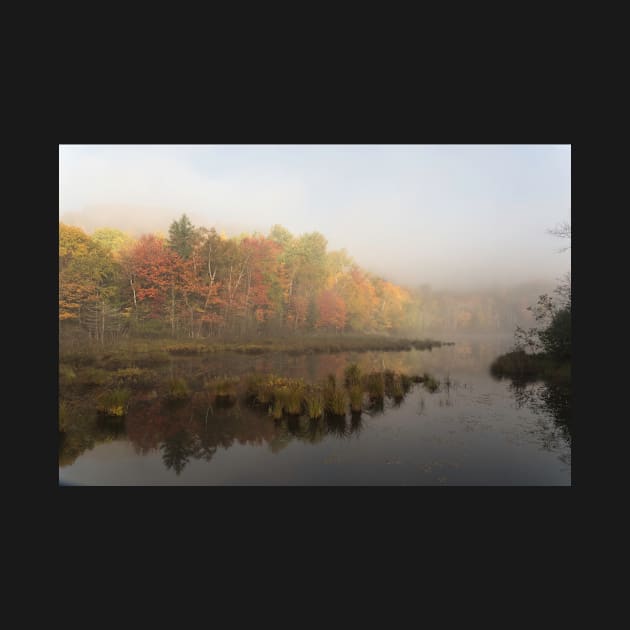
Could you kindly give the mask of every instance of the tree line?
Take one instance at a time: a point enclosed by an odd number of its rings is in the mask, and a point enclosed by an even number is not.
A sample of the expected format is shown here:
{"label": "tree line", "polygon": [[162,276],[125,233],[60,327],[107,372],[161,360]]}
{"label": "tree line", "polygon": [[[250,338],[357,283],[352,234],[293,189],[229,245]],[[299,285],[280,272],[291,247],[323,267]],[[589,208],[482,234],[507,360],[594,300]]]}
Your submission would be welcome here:
{"label": "tree line", "polygon": [[135,240],[117,229],[102,228],[89,235],[77,227],[59,223],[59,309],[60,331],[74,334],[80,330],[99,343],[125,335],[194,338],[276,335],[317,331],[367,333],[419,333],[432,330],[497,330],[521,322],[526,306],[513,296],[451,296],[426,289],[409,290],[364,270],[343,250],[329,251],[326,238],[317,231],[296,236],[277,224],[266,234],[241,235],[229,238],[212,228],[194,226],[185,214],[170,225],[167,237],[146,233]]}

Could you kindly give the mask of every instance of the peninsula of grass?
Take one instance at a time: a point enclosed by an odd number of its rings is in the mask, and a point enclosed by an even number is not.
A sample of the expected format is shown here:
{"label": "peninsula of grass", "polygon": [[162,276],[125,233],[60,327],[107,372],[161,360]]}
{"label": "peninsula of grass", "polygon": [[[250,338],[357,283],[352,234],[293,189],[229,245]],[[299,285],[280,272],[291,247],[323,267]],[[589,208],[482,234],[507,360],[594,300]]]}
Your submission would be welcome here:
{"label": "peninsula of grass", "polygon": [[336,336],[307,336],[275,338],[247,341],[225,341],[205,339],[180,341],[166,340],[129,340],[108,346],[92,345],[65,349],[60,346],[60,361],[72,369],[90,366],[97,366],[102,369],[121,369],[131,367],[146,368],[169,362],[173,357],[186,356],[200,356],[225,352],[255,355],[274,353],[285,353],[292,355],[377,351],[384,352],[395,352],[417,350],[426,350],[454,343],[427,339],[422,340],[373,335],[338,335]]}

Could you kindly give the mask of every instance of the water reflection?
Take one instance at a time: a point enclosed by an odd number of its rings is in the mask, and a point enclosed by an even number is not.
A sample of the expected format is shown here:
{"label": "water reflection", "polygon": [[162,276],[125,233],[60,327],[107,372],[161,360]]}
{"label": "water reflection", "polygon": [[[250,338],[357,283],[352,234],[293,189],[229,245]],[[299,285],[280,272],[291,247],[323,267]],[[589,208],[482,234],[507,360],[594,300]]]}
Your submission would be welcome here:
{"label": "water reflection", "polygon": [[[171,375],[186,377],[195,391],[192,398],[179,405],[165,405],[153,390],[138,396],[125,419],[110,421],[96,416],[93,399],[62,391],[71,416],[59,444],[59,466],[68,468],[81,456],[99,445],[117,441],[131,444],[138,458],[151,454],[171,474],[178,477],[189,468],[198,476],[195,461],[244,471],[246,462],[253,480],[264,465],[262,455],[233,448],[238,445],[264,448],[268,453],[281,453],[292,444],[322,445],[322,453],[328,453],[323,443],[334,440],[343,449],[353,449],[353,479],[380,479],[374,469],[375,461],[414,461],[412,472],[404,473],[404,464],[397,468],[413,482],[427,480],[423,466],[430,460],[457,460],[458,456],[469,457],[469,465],[479,461],[478,478],[496,464],[496,480],[515,473],[505,463],[504,446],[492,451],[506,435],[511,440],[509,448],[522,448],[519,430],[536,434],[527,449],[553,451],[570,467],[571,419],[570,383],[495,382],[488,373],[489,364],[505,347],[461,343],[429,352],[340,354],[303,356],[183,358],[165,368]],[[313,421],[304,416],[286,416],[276,421],[262,408],[252,408],[240,398],[229,407],[218,406],[201,388],[208,378],[225,374],[242,376],[256,369],[315,382],[333,372],[340,383],[345,367],[356,361],[363,372],[386,369],[407,373],[433,373],[443,384],[433,395],[419,383],[411,388],[412,399],[398,402],[390,398],[366,404],[363,412],[340,417],[328,416]],[[495,431],[485,452],[486,436],[476,432],[482,420]],[[144,468],[127,462],[130,480],[142,477]],[[293,467],[301,467],[300,452],[286,454]],[[392,466],[388,466],[383,478],[390,479]],[[312,464],[314,473],[320,473],[316,464]],[[464,482],[475,477],[461,477]]]}
{"label": "water reflection", "polygon": [[[544,433],[546,442],[550,449],[555,447],[559,438],[564,438],[570,445],[572,441],[571,403],[571,381],[527,382],[513,380],[509,386],[518,408],[527,407],[537,412],[540,416],[540,426]],[[545,424],[544,419],[547,414],[553,418],[553,424]]]}

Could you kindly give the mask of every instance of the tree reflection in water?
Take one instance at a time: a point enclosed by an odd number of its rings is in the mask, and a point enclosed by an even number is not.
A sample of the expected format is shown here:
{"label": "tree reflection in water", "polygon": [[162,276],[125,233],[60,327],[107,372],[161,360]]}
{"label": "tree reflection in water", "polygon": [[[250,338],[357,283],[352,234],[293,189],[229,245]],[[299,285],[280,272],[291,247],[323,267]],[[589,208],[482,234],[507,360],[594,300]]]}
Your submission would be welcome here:
{"label": "tree reflection in water", "polygon": [[[531,382],[519,380],[512,380],[509,387],[518,408],[527,407],[536,412],[538,416],[536,430],[536,435],[544,449],[557,450],[565,440],[571,448],[572,440],[571,401],[571,381],[559,381]],[[570,464],[570,455],[560,457],[565,463]]]}
{"label": "tree reflection in water", "polygon": [[[240,399],[227,407],[216,404],[205,390],[194,391],[190,399],[177,403],[166,404],[156,391],[141,392],[136,394],[126,416],[113,421],[99,419],[95,414],[90,396],[68,400],[68,425],[64,433],[60,433],[59,464],[63,467],[71,464],[84,452],[102,443],[123,439],[128,440],[138,455],[160,454],[165,467],[179,476],[192,460],[211,461],[219,448],[228,449],[236,444],[257,446],[266,445],[274,453],[281,451],[294,441],[316,444],[327,438],[340,439],[359,436],[364,426],[364,418],[383,415],[386,410],[399,405],[401,401],[386,399],[374,401],[361,413],[339,416],[326,415],[314,421],[305,416],[285,416],[279,420],[272,420],[264,408],[253,408]],[[341,356],[318,362],[319,371],[333,370],[342,377],[345,363]]]}

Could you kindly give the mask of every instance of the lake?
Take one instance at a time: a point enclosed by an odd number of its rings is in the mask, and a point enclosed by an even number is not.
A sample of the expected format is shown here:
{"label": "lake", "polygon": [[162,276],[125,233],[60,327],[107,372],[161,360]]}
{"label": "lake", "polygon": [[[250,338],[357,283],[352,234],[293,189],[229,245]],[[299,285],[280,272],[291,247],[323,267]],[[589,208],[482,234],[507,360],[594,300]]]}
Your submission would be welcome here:
{"label": "lake", "polygon": [[186,377],[194,390],[202,375],[245,375],[253,371],[277,373],[313,382],[333,373],[339,378],[347,365],[355,361],[364,371],[391,369],[411,374],[428,372],[441,381],[440,389],[432,394],[421,383],[415,383],[399,405],[387,398],[382,409],[366,410],[359,416],[310,420],[305,416],[275,420],[262,410],[250,407],[241,400],[231,407],[197,406],[193,401],[173,407],[164,406],[151,392],[120,421],[105,421],[87,412],[81,430],[60,438],[59,483],[85,485],[571,485],[571,386],[538,382],[523,384],[492,378],[488,368],[494,358],[512,347],[511,335],[455,339],[455,345],[407,352],[369,352],[289,356],[285,354],[250,356],[232,353],[202,357],[178,357],[159,370]]}

